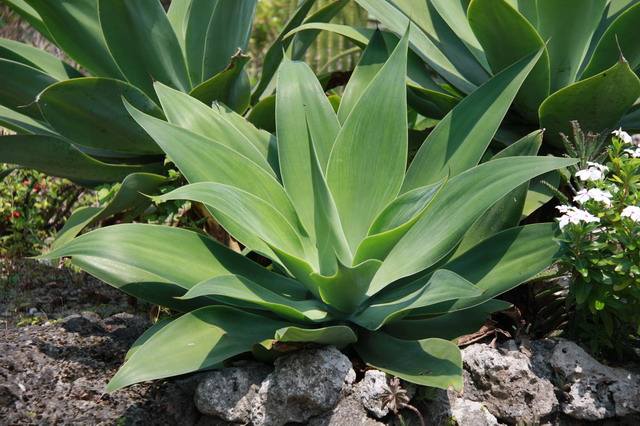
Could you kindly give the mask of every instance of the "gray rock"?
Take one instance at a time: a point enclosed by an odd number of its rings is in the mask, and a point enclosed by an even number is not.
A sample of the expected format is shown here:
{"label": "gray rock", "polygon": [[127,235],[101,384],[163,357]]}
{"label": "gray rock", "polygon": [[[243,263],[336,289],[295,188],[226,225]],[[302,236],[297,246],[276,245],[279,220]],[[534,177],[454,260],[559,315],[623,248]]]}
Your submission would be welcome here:
{"label": "gray rock", "polygon": [[622,417],[640,414],[640,376],[623,369],[612,368],[599,363],[573,342],[562,340],[555,346],[549,362],[554,371],[560,376],[558,380],[563,384],[564,400],[561,405],[562,412],[574,418],[593,421],[616,417]]}
{"label": "gray rock", "polygon": [[383,398],[389,391],[386,374],[384,372],[377,370],[366,370],[363,380],[356,385],[356,393],[365,409],[378,418],[383,418],[389,413],[389,409],[384,402]]}
{"label": "gray rock", "polygon": [[201,413],[219,418],[229,422],[248,423],[250,419],[252,405],[262,382],[271,371],[270,367],[263,364],[253,363],[245,365],[227,368],[205,374],[195,390],[194,401],[197,408]]}
{"label": "gray rock", "polygon": [[350,360],[334,347],[324,347],[316,349],[303,350],[278,358],[275,362],[275,369],[262,383],[258,392],[258,396],[254,399],[251,417],[252,423],[257,426],[276,425],[283,425],[289,422],[295,422],[302,423],[313,417],[321,414],[334,408],[342,394],[355,379],[355,375]]}
{"label": "gray rock", "polygon": [[308,423],[309,426],[342,426],[346,425],[369,426],[383,426],[383,423],[369,417],[361,402],[360,398],[354,393],[342,399],[334,409],[328,413],[311,419]]}
{"label": "gray rock", "polygon": [[547,378],[539,376],[533,371],[528,354],[519,351],[515,345],[507,345],[507,349],[496,349],[484,344],[474,344],[463,350],[464,376],[464,399],[480,402],[498,419],[508,423],[526,422],[533,423],[557,411],[558,404],[553,385]]}
{"label": "gray rock", "polygon": [[95,313],[87,311],[80,314],[73,314],[62,319],[60,325],[68,332],[72,332],[80,334],[82,336],[86,336],[96,334],[101,334],[105,332],[105,330],[101,323],[101,317]]}
{"label": "gray rock", "polygon": [[502,424],[488,410],[482,403],[465,399],[462,395],[453,391],[438,390],[435,398],[430,401],[426,405],[426,409],[425,418],[431,419],[429,424],[440,426],[450,425],[453,423],[459,426],[494,426]]}

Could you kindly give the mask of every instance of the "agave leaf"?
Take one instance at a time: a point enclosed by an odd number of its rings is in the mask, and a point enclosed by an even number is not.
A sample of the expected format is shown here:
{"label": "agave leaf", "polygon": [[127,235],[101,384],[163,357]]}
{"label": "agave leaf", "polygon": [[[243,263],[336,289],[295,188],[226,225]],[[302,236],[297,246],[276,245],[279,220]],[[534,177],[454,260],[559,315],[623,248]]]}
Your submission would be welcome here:
{"label": "agave leaf", "polygon": [[55,78],[36,68],[14,61],[0,58],[0,79],[3,83],[0,87],[0,103],[4,106],[29,117],[37,119],[42,119],[42,115],[36,103],[37,98],[40,92],[50,85],[57,82]]}
{"label": "agave leaf", "polygon": [[502,0],[471,0],[468,11],[468,18],[472,29],[483,47],[490,65],[493,72],[498,73],[523,57],[543,49],[542,56],[525,81],[515,101],[515,105],[520,113],[529,120],[536,120],[539,106],[549,94],[550,83],[549,66],[549,56],[544,41],[529,22],[516,10]]}
{"label": "agave leaf", "polygon": [[[456,57],[461,63],[450,60],[437,44],[432,41],[424,31],[426,27],[423,25],[422,29],[414,26],[410,32],[410,41],[412,48],[427,64],[448,81],[465,93],[471,92],[489,76],[476,61],[475,66],[463,56]],[[386,0],[355,0],[365,9],[391,31],[398,35],[404,34],[410,21],[406,14],[399,7],[403,7],[406,12],[411,13],[412,18],[428,9],[426,3],[415,2],[411,3],[405,0],[390,2]],[[409,10],[414,7],[422,9],[415,14]],[[441,22],[440,29],[444,29],[447,25]]]}
{"label": "agave leaf", "polygon": [[260,99],[270,85],[277,71],[284,56],[285,51],[291,41],[284,41],[285,35],[293,29],[301,25],[308,13],[316,2],[316,0],[303,0],[297,4],[299,5],[293,13],[279,35],[265,54],[263,64],[261,77],[253,92],[251,102],[255,105]]}
{"label": "agave leaf", "polygon": [[435,338],[413,341],[401,340],[379,331],[361,336],[355,347],[356,351],[368,365],[400,378],[416,384],[444,389],[451,387],[458,391],[462,391],[462,356],[457,346],[449,341]]}
{"label": "agave leaf", "polygon": [[[551,93],[574,82],[580,67],[587,53],[591,39],[598,26],[608,0],[565,0],[560,2],[553,0],[537,0],[537,28],[540,35],[544,40],[548,40],[547,49],[549,53],[551,84]],[[571,16],[571,19],[579,25],[567,25],[567,16]],[[605,68],[605,69],[616,63],[615,55],[613,59]]]}
{"label": "agave leaf", "polygon": [[630,109],[626,115],[622,118],[621,123],[622,126],[627,129],[640,130],[640,105],[636,105]]}
{"label": "agave leaf", "polygon": [[133,383],[183,374],[213,367],[232,356],[249,351],[254,343],[269,338],[277,330],[284,327],[288,324],[232,308],[220,306],[208,306],[185,314],[159,330],[134,352],[107,385],[107,392],[112,392]]}
{"label": "agave leaf", "polygon": [[98,13],[98,6],[99,0],[27,0],[30,6],[35,9],[44,22],[55,43],[67,54],[93,74],[101,77],[122,78],[121,72],[108,49],[100,25]]}
{"label": "agave leaf", "polygon": [[[353,251],[366,235],[369,227],[380,211],[396,197],[402,183],[407,159],[408,134],[406,112],[406,91],[405,84],[408,38],[407,32],[385,64],[360,97],[337,136],[327,168],[327,181],[332,192],[349,245]],[[373,140],[377,141],[375,150],[370,149]]]}
{"label": "agave leaf", "polygon": [[384,331],[395,337],[406,340],[417,340],[431,337],[452,340],[464,335],[472,333],[478,330],[486,321],[491,313],[501,311],[512,307],[510,303],[495,299],[492,299],[475,307],[424,319],[413,319],[410,317],[388,324],[384,327]]}
{"label": "agave leaf", "polygon": [[154,335],[166,326],[170,324],[174,319],[165,317],[160,319],[154,324],[150,327],[141,335],[136,339],[127,352],[124,359],[126,361],[145,343]]}
{"label": "agave leaf", "polygon": [[[308,31],[303,34],[300,34],[292,39],[289,44],[287,51],[294,60],[303,60],[304,55],[316,38],[320,31]],[[336,0],[322,7],[304,20],[304,23],[313,23],[317,22],[321,23],[330,21],[334,17],[349,3],[349,0]]]}
{"label": "agave leaf", "polygon": [[482,291],[468,281],[457,274],[444,269],[439,269],[424,280],[415,282],[417,289],[408,293],[404,288],[397,291],[392,291],[378,298],[374,298],[364,310],[352,316],[352,320],[359,325],[370,330],[376,330],[386,324],[405,316],[415,309],[421,308],[443,302],[472,297],[481,295]]}
{"label": "agave leaf", "polygon": [[18,14],[47,39],[53,42],[53,36],[49,32],[37,11],[24,0],[3,0],[14,12]]}
{"label": "agave leaf", "polygon": [[371,38],[350,78],[341,99],[338,111],[338,116],[340,123],[344,123],[346,119],[367,87],[369,83],[373,80],[389,57],[385,43],[381,31],[376,31]]}
{"label": "agave leaf", "polygon": [[539,113],[541,126],[547,129],[547,136],[549,141],[560,147],[561,143],[560,133],[570,134],[570,120],[577,120],[581,125],[584,131],[593,131],[598,132],[606,129],[615,127],[628,109],[633,105],[640,96],[640,80],[626,61],[621,60],[610,68],[591,77],[573,84],[560,90],[549,97],[540,107]]}
{"label": "agave leaf", "polygon": [[391,251],[371,284],[368,294],[373,295],[390,283],[398,279],[421,271],[433,265],[440,260],[456,246],[470,227],[487,209],[514,189],[538,175],[576,163],[578,160],[549,157],[514,157],[489,161],[450,179],[444,192],[436,198],[427,210]]}
{"label": "agave leaf", "polygon": [[44,117],[56,131],[78,145],[126,154],[145,155],[162,154],[162,150],[129,115],[122,102],[123,97],[137,108],[155,117],[163,117],[163,113],[153,101],[137,88],[125,82],[111,79],[87,77],[63,81],[49,86],[39,95],[38,104]]}
{"label": "agave leaf", "polygon": [[226,216],[235,218],[237,223],[245,229],[247,234],[253,234],[267,243],[293,255],[307,259],[309,254],[305,252],[305,245],[296,222],[291,222],[276,209],[274,205],[255,195],[236,187],[220,183],[208,182],[200,182],[181,187],[160,196],[154,197],[154,201],[184,200],[196,201],[207,205],[215,212],[220,212]]}
{"label": "agave leaf", "polygon": [[275,118],[276,102],[276,95],[272,95],[263,98],[252,107],[248,113],[247,120],[258,128],[272,133],[276,133],[276,122]]}
{"label": "agave leaf", "polygon": [[[167,17],[175,33],[182,51],[185,52],[185,40],[189,15],[191,10],[192,0],[172,0],[167,11]],[[219,0],[211,0],[211,4],[216,2]]]}
{"label": "agave leaf", "polygon": [[0,40],[0,58],[11,60],[40,70],[58,80],[63,80],[82,76],[82,74],[65,62],[53,55],[45,51],[29,45],[4,38]]}
{"label": "agave leaf", "polygon": [[430,3],[440,16],[460,39],[465,45],[469,51],[488,72],[490,69],[488,62],[482,47],[472,30],[467,19],[467,11],[468,1],[462,0],[431,0]]}
{"label": "agave leaf", "polygon": [[429,135],[414,158],[407,172],[403,185],[403,192],[422,186],[433,184],[449,174],[455,176],[478,164],[506,114],[516,94],[541,55],[541,51],[520,60],[495,76],[473,93],[462,100],[435,128]]}
{"label": "agave leaf", "polygon": [[341,348],[357,341],[357,336],[350,327],[338,325],[314,329],[310,329],[291,326],[277,330],[273,340],[280,342],[298,342],[324,344],[329,344]]}
{"label": "agave leaf", "polygon": [[[265,143],[257,140],[257,135],[247,136],[246,132],[242,132],[228,121],[229,115],[223,113],[221,108],[211,108],[192,96],[160,84],[156,84],[157,94],[169,123],[187,130],[225,146],[243,156],[274,177],[275,173],[267,161],[265,153],[259,151],[258,144]],[[147,130],[152,136],[156,135],[160,138],[162,129],[165,125],[160,122],[153,122],[160,130],[150,131],[151,121],[147,120]],[[187,167],[183,163],[178,166]],[[179,161],[177,156],[173,161]],[[173,133],[180,133],[174,129]],[[174,157],[167,151],[171,158]]]}
{"label": "agave leaf", "polygon": [[[283,276],[271,272],[241,255],[221,245],[209,237],[183,229],[152,225],[136,224],[122,224],[99,229],[82,235],[47,254],[46,258],[71,256],[73,261],[96,277],[125,292],[150,302],[183,310],[193,305],[175,299],[200,282],[220,275],[247,274],[255,282],[284,294],[289,294],[298,298],[304,298],[306,292],[298,283]],[[166,265],[175,265],[171,269]]]}
{"label": "agave leaf", "polygon": [[640,4],[636,4],[626,10],[617,17],[606,30],[598,42],[589,62],[584,71],[581,77],[583,79],[588,78],[608,69],[617,62],[621,53],[629,63],[631,68],[635,70],[640,66],[640,45],[636,42],[637,34],[638,22],[640,22]]}
{"label": "agave leaf", "polygon": [[313,170],[317,158],[322,175],[326,167],[333,144],[340,127],[333,109],[311,69],[305,63],[286,60],[281,65],[278,75],[278,94],[276,98],[276,123],[278,138],[278,155],[280,162],[282,181],[294,205],[302,223],[312,238],[316,237],[315,232],[317,221],[322,213],[316,203],[314,181],[317,177]]}
{"label": "agave leaf", "polygon": [[177,38],[160,2],[156,0],[99,0],[98,12],[100,23],[108,49],[127,80],[153,98],[155,94],[152,82],[158,81],[183,91],[190,91],[191,85],[184,57]]}
{"label": "agave leaf", "polygon": [[0,125],[19,134],[28,134],[54,136],[59,136],[47,123],[35,119],[29,116],[20,113],[1,105],[0,106]]}
{"label": "agave leaf", "polygon": [[150,199],[142,194],[154,193],[163,183],[167,182],[167,178],[160,175],[145,173],[134,173],[125,178],[115,195],[105,206],[95,207],[88,206],[74,211],[67,221],[62,229],[56,234],[56,238],[52,245],[52,248],[60,247],[68,242],[78,235],[84,228],[125,210],[134,210],[146,207],[151,203]]}
{"label": "agave leaf", "polygon": [[556,196],[556,194],[547,186],[550,185],[554,188],[558,188],[562,179],[559,171],[553,171],[539,176],[531,180],[524,204],[521,219],[523,219],[529,216]]}
{"label": "agave leaf", "polygon": [[[461,253],[474,246],[481,241],[488,237],[506,229],[517,226],[521,219],[529,186],[528,182],[509,193],[495,204],[477,220],[465,236],[456,250],[456,253]],[[544,131],[538,130],[533,132],[511,145],[501,151],[492,158],[493,160],[503,158],[519,156],[536,156],[542,144],[543,136]]]}
{"label": "agave leaf", "polygon": [[250,57],[239,54],[231,58],[231,62],[224,70],[193,88],[189,95],[195,98],[206,104],[210,104],[215,101],[220,101],[236,112],[242,113],[249,107],[251,94],[249,78],[244,68]]}
{"label": "agave leaf", "polygon": [[[329,319],[329,315],[321,303],[314,299],[306,300],[299,300],[279,294],[254,282],[248,278],[240,275],[227,275],[212,278],[199,283],[190,289],[181,299],[185,300],[205,296],[211,297],[219,302],[229,305],[241,307],[250,307],[270,311],[286,319],[297,321],[325,321]],[[241,302],[238,306],[237,302]]]}
{"label": "agave leaf", "polygon": [[192,0],[186,29],[185,46],[186,56],[190,75],[195,86],[224,70],[237,49],[245,50],[247,48],[257,0],[219,0],[215,1],[207,0]]}
{"label": "agave leaf", "polygon": [[49,175],[66,178],[84,185],[92,185],[108,182],[119,182],[131,173],[148,172],[159,172],[163,169],[161,164],[138,165],[110,164],[101,162],[85,154],[66,141],[56,137],[43,135],[14,135],[2,137],[0,145],[0,162],[12,164],[18,164],[24,168],[35,169]]}
{"label": "agave leaf", "polygon": [[390,251],[396,244],[416,222],[445,185],[445,181],[409,191],[397,198],[386,207],[375,220],[368,232],[367,236],[359,245],[354,258],[354,263],[359,263],[368,259],[384,260]]}
{"label": "agave leaf", "polygon": [[447,302],[421,309],[415,313],[425,315],[442,314],[469,308],[483,303],[511,289],[533,277],[551,265],[560,253],[560,246],[553,239],[557,231],[557,226],[552,223],[543,223],[512,228],[497,234],[483,241],[458,257],[451,260],[441,267],[453,271],[473,283],[483,291],[483,295],[473,298],[461,299],[452,303]]}

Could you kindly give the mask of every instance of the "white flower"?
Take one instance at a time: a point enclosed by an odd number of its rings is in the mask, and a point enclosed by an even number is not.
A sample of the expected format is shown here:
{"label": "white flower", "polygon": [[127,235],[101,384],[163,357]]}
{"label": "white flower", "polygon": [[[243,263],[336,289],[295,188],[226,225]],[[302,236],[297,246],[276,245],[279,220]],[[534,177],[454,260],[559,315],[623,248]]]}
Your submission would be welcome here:
{"label": "white flower", "polygon": [[576,172],[575,176],[582,181],[595,181],[602,180],[609,169],[605,166],[597,163],[588,162],[588,168]]}
{"label": "white flower", "polygon": [[623,151],[631,156],[631,157],[636,158],[640,158],[640,148],[635,148],[637,149],[626,149]]}
{"label": "white flower", "polygon": [[560,212],[565,214],[558,218],[560,229],[562,229],[569,224],[578,224],[582,222],[587,223],[599,223],[600,219],[586,211],[577,208],[572,206],[558,206],[557,208]]}
{"label": "white flower", "polygon": [[621,214],[621,217],[626,217],[636,222],[640,222],[640,207],[636,206],[628,206],[624,208]]}
{"label": "white flower", "polygon": [[633,145],[640,146],[640,134],[634,134],[632,137],[632,141]]}
{"label": "white flower", "polygon": [[620,127],[620,129],[613,131],[612,134],[622,141],[627,144],[632,144],[633,140],[631,136],[626,132],[624,132]]}
{"label": "white flower", "polygon": [[602,203],[607,207],[611,207],[611,201],[612,195],[610,192],[601,190],[597,188],[593,188],[588,190],[583,189],[578,192],[574,198],[574,201],[583,204],[590,200],[593,200]]}

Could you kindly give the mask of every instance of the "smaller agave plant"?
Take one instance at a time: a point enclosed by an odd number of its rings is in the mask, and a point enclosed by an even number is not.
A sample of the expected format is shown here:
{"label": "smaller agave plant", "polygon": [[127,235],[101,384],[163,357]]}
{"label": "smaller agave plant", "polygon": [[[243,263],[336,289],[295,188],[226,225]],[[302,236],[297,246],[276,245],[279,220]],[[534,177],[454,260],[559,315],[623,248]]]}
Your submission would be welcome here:
{"label": "smaller agave plant", "polygon": [[[516,143],[487,163],[479,164],[520,85],[540,57],[540,52],[522,59],[488,82],[440,122],[407,170],[408,136],[405,80],[407,64],[408,36],[404,35],[386,61],[372,67],[372,51],[366,52],[348,84],[337,114],[308,65],[285,59],[278,73],[276,104],[276,136],[255,128],[239,115],[216,105],[212,108],[183,93],[161,84],[154,85],[168,121],[153,117],[127,104],[128,110],[188,179],[189,184],[154,198],[157,202],[186,199],[204,203],[226,230],[251,251],[271,261],[259,263],[220,244],[205,235],[189,230],[142,224],[115,225],[89,232],[52,251],[47,257],[71,257],[75,265],[130,294],[181,313],[176,317],[156,324],[140,337],[108,386],[109,392],[137,382],[219,367],[227,359],[248,352],[272,355],[281,347],[299,343],[330,344],[340,348],[351,347],[367,364],[414,383],[442,388],[462,388],[461,354],[453,339],[476,330],[488,314],[510,305],[492,298],[529,279],[550,265],[558,253],[554,223],[503,227],[485,216],[494,204],[522,198],[514,193],[535,176],[576,163],[573,159],[531,156],[541,144],[540,131]],[[469,123],[475,133],[462,135],[451,126],[453,116],[473,117],[470,111],[480,108],[491,111],[484,121]],[[373,46],[382,39],[377,33]]]}

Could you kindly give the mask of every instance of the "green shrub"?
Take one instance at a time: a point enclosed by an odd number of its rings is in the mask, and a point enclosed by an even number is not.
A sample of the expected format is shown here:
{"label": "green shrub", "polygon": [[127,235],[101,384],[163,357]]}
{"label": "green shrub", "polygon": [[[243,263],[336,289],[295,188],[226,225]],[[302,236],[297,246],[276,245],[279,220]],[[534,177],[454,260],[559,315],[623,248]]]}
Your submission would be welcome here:
{"label": "green shrub", "polygon": [[408,38],[404,36],[388,59],[380,57],[386,50],[382,36],[376,33],[347,87],[336,114],[311,69],[304,63],[285,60],[278,73],[275,136],[257,129],[240,116],[224,108],[210,107],[161,83],[154,86],[169,122],[160,120],[127,103],[127,110],[174,162],[190,184],[153,198],[159,202],[187,199],[205,204],[213,215],[251,254],[251,259],[229,249],[202,234],[170,227],[138,224],[109,226],[83,235],[49,253],[47,257],[70,256],[74,264],[130,294],[182,313],[178,318],[155,325],[138,340],[108,387],[110,391],[141,381],[177,375],[221,365],[227,359],[251,350],[258,356],[274,356],[281,347],[309,343],[351,346],[366,363],[415,383],[443,388],[462,386],[461,354],[452,339],[477,329],[491,312],[510,306],[494,298],[547,268],[558,254],[554,223],[517,226],[502,217],[495,221],[495,206],[519,223],[530,178],[573,164],[575,160],[533,156],[541,144],[541,132],[533,133],[484,164],[479,163],[517,91],[541,54],[527,56],[494,77],[438,124],[407,171],[408,134],[405,84]]}
{"label": "green shrub", "polygon": [[640,144],[624,131],[615,131],[610,145],[606,147],[602,164],[590,161],[582,164],[580,170],[575,171],[573,179],[574,189],[573,203],[557,207],[562,214],[558,220],[563,233],[563,243],[567,249],[561,263],[573,273],[569,298],[576,309],[577,319],[570,324],[571,331],[581,340],[589,343],[594,352],[600,353],[614,349],[621,352],[625,346],[640,337]]}
{"label": "green shrub", "polygon": [[[604,0],[470,0],[355,0],[388,30],[400,36],[410,20],[415,25],[410,38],[414,55],[412,60],[417,66],[409,76],[410,106],[427,117],[440,118],[454,105],[488,79],[525,55],[542,48],[543,56],[523,85],[498,137],[508,143],[512,133],[521,134],[537,128],[546,128],[545,139],[557,148],[562,146],[560,132],[569,133],[571,120],[577,120],[589,131],[600,131],[617,126],[621,119],[630,128],[640,129],[637,101],[640,96],[640,81],[635,72],[640,64],[640,52],[637,41],[637,29],[640,25],[640,4],[633,0],[610,1]],[[310,30],[325,29],[338,32],[365,46],[371,30],[332,25],[312,24],[305,27]],[[436,74],[436,78],[420,70],[425,65]]]}

